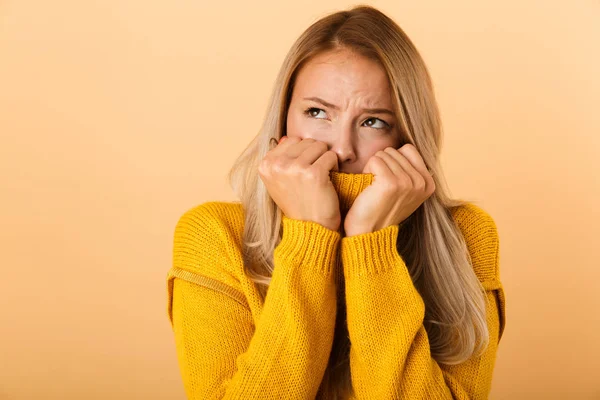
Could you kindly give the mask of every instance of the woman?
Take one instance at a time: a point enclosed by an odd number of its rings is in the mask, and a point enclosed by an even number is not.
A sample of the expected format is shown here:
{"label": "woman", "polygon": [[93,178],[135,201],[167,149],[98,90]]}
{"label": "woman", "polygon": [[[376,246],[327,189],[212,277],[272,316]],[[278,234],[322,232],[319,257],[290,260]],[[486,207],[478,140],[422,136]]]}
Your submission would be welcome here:
{"label": "woman", "polygon": [[423,60],[403,30],[375,8],[361,6],[325,17],[310,26],[293,45],[281,68],[262,129],[236,162],[229,177],[242,202],[206,202],[186,212],[177,223],[174,242],[174,264],[168,275],[168,313],[175,334],[177,354],[188,398],[350,399],[484,399],[489,395],[498,344],[504,330],[505,300],[498,267],[498,234],[493,218],[477,205],[447,197],[439,161],[442,130],[432,84]]}

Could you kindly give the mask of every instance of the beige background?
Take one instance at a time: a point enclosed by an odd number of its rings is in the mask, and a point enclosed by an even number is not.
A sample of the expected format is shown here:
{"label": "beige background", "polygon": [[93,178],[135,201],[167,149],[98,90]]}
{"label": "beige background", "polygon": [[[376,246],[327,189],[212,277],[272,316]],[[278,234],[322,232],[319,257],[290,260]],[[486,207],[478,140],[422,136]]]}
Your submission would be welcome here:
{"label": "beige background", "polygon": [[[165,276],[171,264],[172,236],[178,217],[189,208],[209,200],[235,200],[224,177],[236,156],[257,132],[276,73],[292,41],[315,19],[354,3],[330,0],[226,2],[188,1],[0,1],[0,336],[0,399],[184,399],[167,312]],[[443,161],[453,195],[475,199],[495,218],[501,237],[501,275],[507,294],[507,328],[499,350],[492,399],[600,399],[599,288],[600,189],[598,156],[600,152],[600,1],[371,1],[398,22],[417,45],[431,71],[446,128]]]}

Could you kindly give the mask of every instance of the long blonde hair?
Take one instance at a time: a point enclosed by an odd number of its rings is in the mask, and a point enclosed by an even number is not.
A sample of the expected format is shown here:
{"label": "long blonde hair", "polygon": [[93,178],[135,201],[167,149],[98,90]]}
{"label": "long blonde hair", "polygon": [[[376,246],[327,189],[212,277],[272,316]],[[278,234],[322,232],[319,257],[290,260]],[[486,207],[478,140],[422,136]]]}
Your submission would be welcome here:
{"label": "long blonde hair", "polygon": [[[285,134],[286,117],[297,72],[311,58],[323,52],[344,48],[378,61],[388,75],[402,142],[413,144],[434,176],[436,191],[404,222],[398,238],[397,249],[407,265],[412,279],[426,306],[424,325],[428,335],[432,357],[439,363],[458,364],[483,351],[489,342],[485,311],[485,299],[483,289],[474,271],[465,241],[450,212],[450,208],[463,205],[468,201],[450,198],[439,162],[442,136],[440,117],[430,76],[422,58],[409,38],[395,22],[378,10],[370,6],[360,5],[349,10],[333,13],[318,20],[302,33],[288,53],[278,74],[261,130],[238,158],[229,173],[229,182],[243,205],[245,216],[243,251],[245,274],[256,284],[264,299],[273,271],[273,251],[282,238],[281,211],[271,198],[258,175],[258,165],[270,149],[270,143],[273,138],[278,140]],[[348,367],[349,342],[346,329],[336,332],[328,366],[318,394],[327,398],[347,398],[351,389]]]}

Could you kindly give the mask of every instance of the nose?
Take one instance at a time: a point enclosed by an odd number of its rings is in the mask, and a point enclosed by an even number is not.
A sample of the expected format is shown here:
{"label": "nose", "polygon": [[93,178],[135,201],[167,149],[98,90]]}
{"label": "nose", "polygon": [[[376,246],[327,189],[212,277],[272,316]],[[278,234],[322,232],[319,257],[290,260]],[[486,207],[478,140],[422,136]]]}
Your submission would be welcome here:
{"label": "nose", "polygon": [[352,128],[348,126],[339,128],[331,145],[330,150],[335,152],[338,157],[339,170],[344,173],[348,165],[356,161],[357,158],[353,132]]}

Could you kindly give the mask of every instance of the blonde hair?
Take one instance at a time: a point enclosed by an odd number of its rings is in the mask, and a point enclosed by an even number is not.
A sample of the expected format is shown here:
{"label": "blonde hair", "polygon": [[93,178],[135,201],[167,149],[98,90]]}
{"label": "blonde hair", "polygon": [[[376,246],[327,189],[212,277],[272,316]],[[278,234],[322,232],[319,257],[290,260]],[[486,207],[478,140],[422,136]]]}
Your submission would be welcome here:
{"label": "blonde hair", "polygon": [[[422,58],[409,38],[395,22],[378,10],[370,6],[360,5],[349,10],[333,13],[318,20],[302,33],[288,53],[278,74],[261,130],[235,162],[228,176],[231,186],[240,199],[245,213],[243,251],[245,274],[255,282],[264,299],[273,270],[273,251],[282,238],[281,211],[269,195],[258,174],[258,165],[270,149],[270,142],[285,135],[286,117],[296,76],[300,68],[315,55],[328,51],[346,49],[379,62],[388,75],[402,142],[414,144],[434,177],[436,190],[403,224],[397,243],[398,252],[406,262],[412,279],[426,306],[424,325],[428,335],[432,357],[439,363],[458,364],[483,351],[489,342],[485,311],[485,300],[483,288],[474,272],[471,259],[464,239],[451,214],[450,208],[464,205],[467,201],[450,198],[439,162],[442,134],[440,117],[430,76]],[[348,359],[349,345],[347,330],[336,331],[330,360],[318,393],[326,398],[346,398],[351,390]]]}

